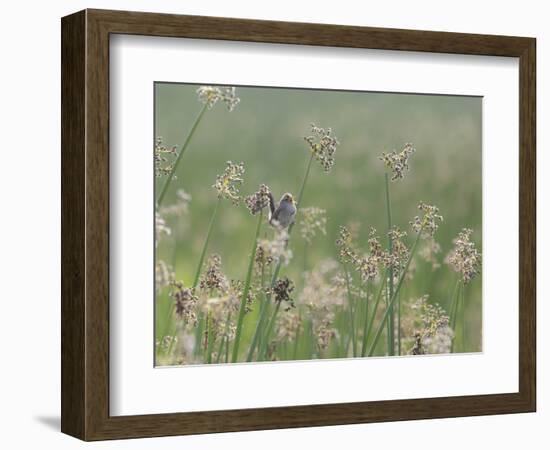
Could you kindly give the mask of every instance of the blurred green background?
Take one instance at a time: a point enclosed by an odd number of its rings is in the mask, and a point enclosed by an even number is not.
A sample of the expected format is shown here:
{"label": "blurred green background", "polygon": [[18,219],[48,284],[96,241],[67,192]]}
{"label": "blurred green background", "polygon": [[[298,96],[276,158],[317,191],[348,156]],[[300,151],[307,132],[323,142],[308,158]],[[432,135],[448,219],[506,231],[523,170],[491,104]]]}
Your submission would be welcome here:
{"label": "blurred green background", "polygon": [[[246,171],[241,193],[245,196],[256,191],[260,183],[268,184],[277,199],[286,191],[297,195],[309,156],[308,147],[303,137],[310,135],[310,123],[331,128],[341,144],[336,151],[336,162],[331,172],[326,174],[318,163],[314,162],[301,207],[316,206],[327,210],[327,235],[316,237],[307,257],[311,265],[327,257],[336,258],[335,242],[339,225],[360,223],[359,244],[364,249],[370,225],[376,227],[381,235],[387,230],[384,183],[385,168],[378,158],[383,151],[401,150],[406,142],[411,142],[417,150],[410,160],[410,170],[403,180],[390,183],[394,224],[410,232],[409,221],[418,214],[417,204],[421,200],[439,207],[444,220],[435,237],[443,249],[439,256],[441,267],[433,272],[430,264],[418,260],[415,278],[404,287],[404,296],[430,295],[430,300],[447,308],[457,276],[442,260],[452,247],[452,240],[463,227],[472,228],[477,247],[481,250],[482,202],[482,160],[481,137],[482,99],[478,97],[247,87],[237,87],[240,104],[231,112],[220,102],[206,112],[177,171],[177,179],[171,186],[164,203],[168,205],[174,201],[176,189],[182,188],[192,196],[188,216],[177,223],[169,223],[174,235],[162,241],[157,251],[157,257],[173,264],[178,278],[191,284],[211,214],[216,202],[216,193],[211,187],[217,175],[223,172],[226,161],[244,162]],[[224,270],[230,278],[244,279],[256,221],[243,205],[236,207],[224,200],[208,250],[222,255]],[[202,106],[196,98],[197,85],[155,83],[155,136],[161,136],[166,146],[181,145]],[[477,277],[468,287],[466,292],[468,349],[478,351],[481,347],[481,277]],[[296,228],[291,241],[295,259],[283,271],[299,285],[303,268],[303,243]],[[162,183],[157,179],[157,193]]]}

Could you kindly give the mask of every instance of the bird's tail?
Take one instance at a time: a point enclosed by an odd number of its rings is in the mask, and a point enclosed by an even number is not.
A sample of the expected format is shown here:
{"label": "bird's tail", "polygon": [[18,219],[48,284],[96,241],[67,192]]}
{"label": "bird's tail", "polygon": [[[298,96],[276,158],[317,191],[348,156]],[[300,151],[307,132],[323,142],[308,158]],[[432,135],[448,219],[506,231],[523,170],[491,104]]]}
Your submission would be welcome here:
{"label": "bird's tail", "polygon": [[275,211],[275,201],[272,193],[268,191],[269,201],[270,215],[269,219],[270,221]]}

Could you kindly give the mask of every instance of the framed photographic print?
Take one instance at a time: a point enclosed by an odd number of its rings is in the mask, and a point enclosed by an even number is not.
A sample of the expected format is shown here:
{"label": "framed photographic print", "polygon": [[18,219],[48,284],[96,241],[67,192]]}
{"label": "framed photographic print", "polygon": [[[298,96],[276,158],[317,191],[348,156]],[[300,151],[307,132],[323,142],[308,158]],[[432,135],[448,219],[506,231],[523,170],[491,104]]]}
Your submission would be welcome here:
{"label": "framed photographic print", "polygon": [[535,411],[536,402],[535,227],[535,39],[527,38],[97,10],[87,10],[62,18],[62,432],[87,440],[157,436],[433,418]]}

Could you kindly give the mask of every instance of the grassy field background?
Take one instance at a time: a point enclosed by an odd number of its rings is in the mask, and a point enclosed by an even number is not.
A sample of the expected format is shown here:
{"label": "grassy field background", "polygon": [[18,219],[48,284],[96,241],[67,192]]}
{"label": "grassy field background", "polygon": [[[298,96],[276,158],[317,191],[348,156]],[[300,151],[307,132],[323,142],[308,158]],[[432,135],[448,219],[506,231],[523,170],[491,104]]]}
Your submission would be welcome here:
{"label": "grassy field background", "polygon": [[[408,223],[418,213],[417,204],[421,200],[439,207],[444,219],[435,237],[443,249],[439,256],[441,267],[433,271],[429,264],[416,257],[416,273],[413,281],[404,283],[403,297],[417,297],[429,293],[431,301],[448,308],[457,276],[442,260],[452,247],[452,240],[463,227],[474,229],[473,239],[480,250],[482,242],[482,199],[481,98],[474,97],[243,87],[236,87],[241,103],[231,113],[221,103],[206,112],[178,169],[165,201],[166,206],[174,201],[176,189],[182,188],[192,196],[188,215],[169,224],[174,234],[162,241],[157,250],[157,259],[162,259],[174,265],[177,278],[188,284],[192,282],[209,220],[216,201],[216,193],[211,186],[227,161],[244,162],[246,171],[241,193],[247,195],[256,191],[260,182],[269,185],[277,199],[286,191],[297,194],[309,156],[308,146],[302,137],[310,135],[310,124],[332,128],[340,143],[332,172],[326,175],[318,163],[314,163],[300,207],[316,206],[327,210],[327,235],[315,237],[305,263],[303,256],[304,243],[295,231],[290,244],[295,257],[282,273],[295,281],[299,291],[303,271],[324,258],[337,256],[336,242],[339,225],[360,224],[358,245],[365,248],[369,227],[374,225],[381,235],[387,230],[384,183],[385,168],[378,158],[383,151],[400,150],[407,141],[413,143],[417,151],[411,158],[410,169],[404,179],[391,183],[393,223],[410,232],[407,241],[410,245],[414,238]],[[223,200],[208,252],[221,254],[224,270],[230,278],[244,279],[256,221],[243,206],[236,207]],[[197,100],[196,85],[157,83],[155,87],[155,136],[162,136],[164,144],[180,147],[202,105]],[[467,331],[466,351],[481,350],[482,284],[480,275],[467,288],[467,305],[465,316]],[[165,294],[157,297],[156,330],[165,330],[170,300]],[[249,339],[255,324],[254,310],[244,322],[243,340]]]}

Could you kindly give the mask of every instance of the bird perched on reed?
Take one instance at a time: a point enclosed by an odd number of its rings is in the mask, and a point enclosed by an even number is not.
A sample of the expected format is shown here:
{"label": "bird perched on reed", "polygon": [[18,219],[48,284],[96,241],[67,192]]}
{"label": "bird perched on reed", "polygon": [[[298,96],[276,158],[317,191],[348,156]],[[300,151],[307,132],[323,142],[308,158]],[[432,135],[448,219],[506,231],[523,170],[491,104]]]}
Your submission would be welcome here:
{"label": "bird perched on reed", "polygon": [[296,204],[291,193],[285,193],[277,205],[271,192],[269,192],[269,202],[270,210],[269,223],[272,225],[287,228],[294,222],[297,209]]}

